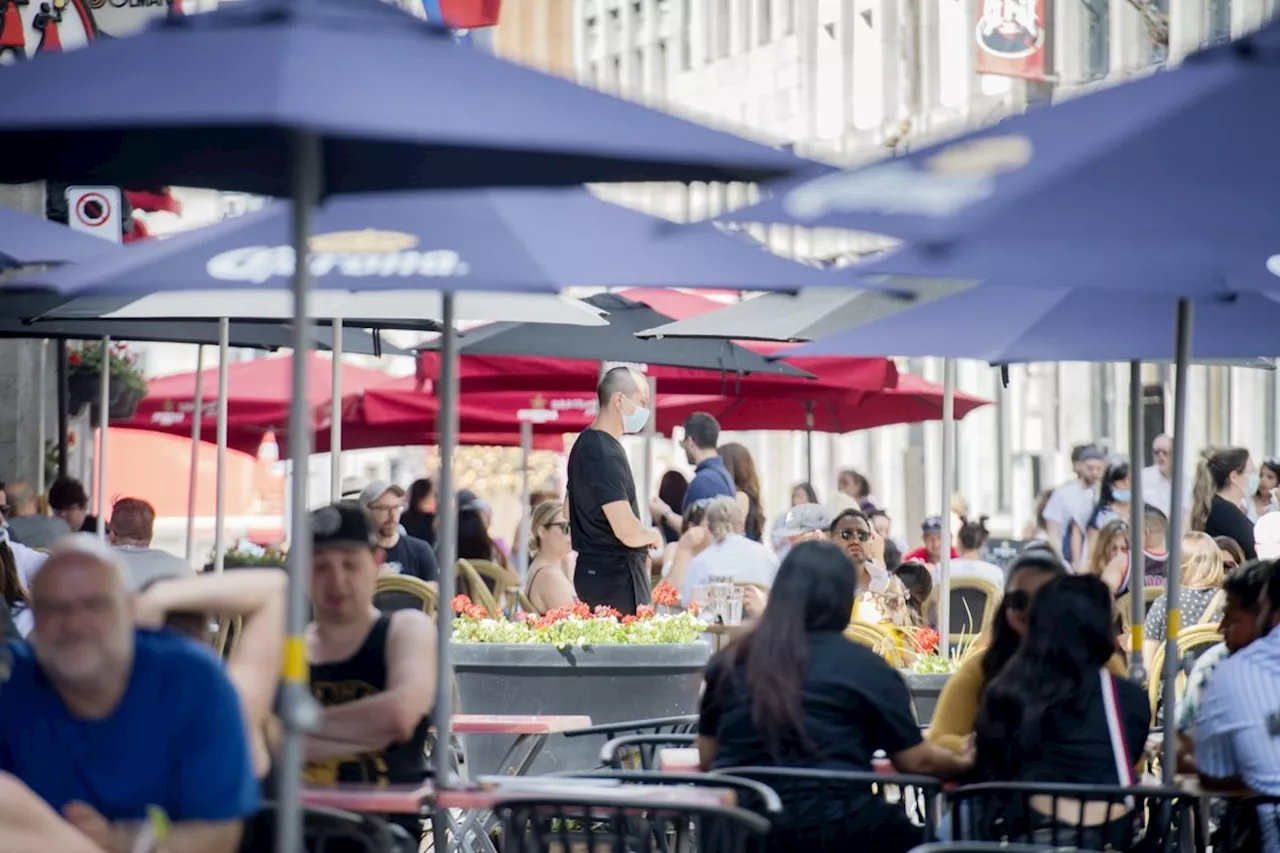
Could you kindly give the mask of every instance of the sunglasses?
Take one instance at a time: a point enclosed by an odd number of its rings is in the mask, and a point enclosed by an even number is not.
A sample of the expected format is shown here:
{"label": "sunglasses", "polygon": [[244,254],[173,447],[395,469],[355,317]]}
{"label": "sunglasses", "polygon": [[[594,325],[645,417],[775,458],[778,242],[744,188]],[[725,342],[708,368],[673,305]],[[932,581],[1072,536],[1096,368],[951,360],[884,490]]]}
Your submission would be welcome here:
{"label": "sunglasses", "polygon": [[544,529],[558,528],[563,534],[570,534],[570,526],[569,522],[552,522],[554,523],[545,524]]}
{"label": "sunglasses", "polygon": [[1020,612],[1027,609],[1031,601],[1031,596],[1026,592],[1022,590],[1014,590],[1005,594],[1004,601],[1006,609],[1015,612]]}
{"label": "sunglasses", "polygon": [[867,542],[871,537],[870,531],[864,530],[856,530],[847,528],[840,531],[836,534],[840,539],[846,542],[850,541],[856,536],[859,542]]}

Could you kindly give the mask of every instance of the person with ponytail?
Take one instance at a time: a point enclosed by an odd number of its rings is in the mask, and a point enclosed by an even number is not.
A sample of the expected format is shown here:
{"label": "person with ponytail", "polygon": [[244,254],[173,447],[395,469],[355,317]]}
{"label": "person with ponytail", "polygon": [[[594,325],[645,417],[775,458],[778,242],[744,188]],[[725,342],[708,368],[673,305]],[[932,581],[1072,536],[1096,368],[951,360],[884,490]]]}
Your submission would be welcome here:
{"label": "person with ponytail", "polygon": [[1257,559],[1253,526],[1242,507],[1246,499],[1258,492],[1259,474],[1246,449],[1237,447],[1204,450],[1196,470],[1190,515],[1190,530],[1205,532],[1211,537],[1226,536],[1238,542],[1248,560]]}
{"label": "person with ponytail", "polygon": [[[874,751],[883,749],[897,771],[952,779],[972,767],[972,753],[959,755],[923,742],[912,711],[909,691],[901,676],[875,652],[844,637],[858,582],[844,549],[831,542],[808,541],[793,546],[779,568],[767,606],[751,630],[710,660],[700,706],[698,749],[703,770],[737,767],[792,767],[870,773]],[[870,793],[846,797],[828,797],[810,787],[795,786],[784,793],[784,812],[774,823],[763,849],[830,851],[864,848],[882,853],[905,853],[921,842],[920,832],[899,805],[889,805]]]}
{"label": "person with ponytail", "polygon": [[538,613],[542,614],[552,609],[573,603],[577,599],[569,566],[573,551],[569,525],[565,518],[563,502],[556,500],[539,503],[532,512],[528,545],[530,559],[525,588],[526,595]]}

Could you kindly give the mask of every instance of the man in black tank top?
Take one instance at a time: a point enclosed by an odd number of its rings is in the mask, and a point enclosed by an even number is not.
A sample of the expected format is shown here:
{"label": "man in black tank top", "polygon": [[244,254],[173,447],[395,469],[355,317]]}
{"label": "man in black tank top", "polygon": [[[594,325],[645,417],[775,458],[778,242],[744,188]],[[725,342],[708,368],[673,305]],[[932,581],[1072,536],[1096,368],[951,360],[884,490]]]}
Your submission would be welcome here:
{"label": "man in black tank top", "polygon": [[[435,690],[436,631],[432,619],[419,610],[402,610],[383,615],[372,604],[382,555],[377,547],[372,520],[366,510],[354,502],[340,502],[311,513],[314,554],[310,589],[315,618],[307,633],[312,693],[324,708],[320,726],[308,737],[304,781],[311,786],[361,782],[380,786],[421,783],[429,774],[424,749]],[[420,820],[401,816],[389,818],[418,838],[422,830]]]}

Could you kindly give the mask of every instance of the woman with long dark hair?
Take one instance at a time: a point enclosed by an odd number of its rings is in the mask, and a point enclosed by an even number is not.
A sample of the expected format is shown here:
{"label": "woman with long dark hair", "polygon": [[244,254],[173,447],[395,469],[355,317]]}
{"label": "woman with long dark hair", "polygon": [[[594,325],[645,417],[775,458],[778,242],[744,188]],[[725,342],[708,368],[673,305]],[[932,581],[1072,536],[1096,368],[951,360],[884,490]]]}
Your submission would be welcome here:
{"label": "woman with long dark hair", "polygon": [[[976,777],[984,781],[1128,786],[1134,783],[1136,763],[1141,759],[1149,731],[1151,712],[1145,689],[1127,679],[1117,678],[1105,668],[1118,649],[1114,628],[1112,591],[1097,577],[1081,575],[1055,578],[1042,588],[1031,607],[1026,637],[1001,672],[992,679],[984,696],[975,731],[977,755]],[[1133,822],[1125,805],[1031,797],[1024,810],[1007,803],[1002,810],[1005,825],[998,835],[1042,843],[1059,843],[1062,837],[1089,849],[1131,849]],[[1083,840],[1077,835],[1077,826],[1084,826]]]}
{"label": "woman with long dark hair", "polygon": [[[32,616],[30,606],[30,599],[22,582],[13,553],[7,542],[0,542],[0,599],[13,626],[12,631],[20,637],[25,637],[32,627]],[[0,642],[11,637],[0,636]]]}
{"label": "woman with long dark hair", "polygon": [[1280,510],[1280,505],[1277,501],[1276,492],[1280,487],[1280,460],[1272,459],[1266,459],[1259,467],[1259,481],[1255,490],[1248,498],[1245,504],[1246,515],[1255,523],[1265,514]]}
{"label": "woman with long dark hair", "polygon": [[[972,760],[923,743],[911,710],[909,693],[900,676],[874,652],[843,637],[856,590],[855,575],[843,550],[829,542],[804,542],[794,546],[778,570],[768,605],[752,630],[711,660],[701,701],[698,746],[703,768],[770,766],[870,772],[873,752],[883,748],[898,771],[948,778],[967,772]],[[775,824],[767,848],[846,851],[851,843],[882,853],[904,853],[920,842],[920,829],[910,823],[901,808],[886,805],[869,794],[850,798],[829,798],[797,791],[786,804],[786,816]]]}
{"label": "woman with long dark hair", "polygon": [[1099,531],[1110,521],[1119,520],[1128,521],[1130,517],[1131,486],[1129,465],[1125,462],[1113,462],[1108,466],[1100,483],[1099,499],[1095,504],[1087,522],[1085,531],[1073,530],[1073,536],[1082,535],[1086,537],[1083,549],[1076,550],[1081,554],[1080,565],[1084,565],[1097,542]]}
{"label": "woman with long dark hair", "polygon": [[1017,651],[1027,630],[1027,613],[1032,601],[1040,589],[1052,579],[1066,574],[1066,569],[1056,552],[1047,546],[1036,546],[1023,551],[1009,567],[1004,594],[978,648],[945,684],[936,706],[928,734],[929,741],[956,752],[963,751],[973,733],[980,701],[987,685],[1004,667]]}
{"label": "woman with long dark hair", "polygon": [[[665,472],[660,481],[658,492],[659,499],[667,506],[678,512],[683,507],[685,495],[688,489],[688,481],[684,474],[679,471],[673,469]],[[660,526],[667,544],[678,542],[681,531],[673,527],[664,517],[660,522]]]}
{"label": "woman with long dark hair", "polygon": [[482,507],[469,504],[459,506],[457,518],[457,558],[462,559],[488,561],[509,569],[509,562],[504,552],[489,534],[487,514]]}
{"label": "woman with long dark hair", "polygon": [[1193,488],[1189,527],[1194,531],[1202,531],[1212,537],[1223,535],[1234,539],[1241,547],[1247,559],[1256,559],[1253,524],[1241,507],[1247,497],[1256,493],[1261,478],[1246,449],[1235,447],[1205,450],[1197,466]]}
{"label": "woman with long dark hair", "polygon": [[435,496],[431,479],[421,478],[414,481],[410,486],[406,501],[406,507],[401,518],[401,523],[409,535],[427,542],[434,547],[436,542],[435,517]]}
{"label": "woman with long dark hair", "polygon": [[737,498],[746,518],[743,534],[748,538],[758,542],[762,541],[763,529],[765,522],[765,511],[761,498],[760,482],[754,462],[749,450],[743,445],[736,443],[727,443],[719,446],[717,451],[734,482]]}

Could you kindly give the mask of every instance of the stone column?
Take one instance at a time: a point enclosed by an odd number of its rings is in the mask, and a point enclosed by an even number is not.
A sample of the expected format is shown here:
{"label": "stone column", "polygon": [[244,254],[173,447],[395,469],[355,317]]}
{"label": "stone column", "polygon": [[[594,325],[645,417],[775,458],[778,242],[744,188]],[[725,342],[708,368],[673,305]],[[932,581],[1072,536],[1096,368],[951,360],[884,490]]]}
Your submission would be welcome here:
{"label": "stone column", "polygon": [[[33,339],[0,340],[0,430],[0,480],[23,478],[35,483],[39,466],[43,465],[44,451],[39,439],[40,382],[45,382],[45,400],[49,413],[46,423],[47,438],[56,439],[56,419],[53,348],[49,350],[49,371],[43,377],[40,372],[40,341]],[[42,183],[17,185],[0,185],[0,205],[44,218],[45,212],[45,189]]]}

